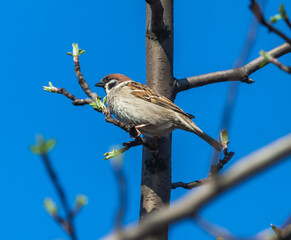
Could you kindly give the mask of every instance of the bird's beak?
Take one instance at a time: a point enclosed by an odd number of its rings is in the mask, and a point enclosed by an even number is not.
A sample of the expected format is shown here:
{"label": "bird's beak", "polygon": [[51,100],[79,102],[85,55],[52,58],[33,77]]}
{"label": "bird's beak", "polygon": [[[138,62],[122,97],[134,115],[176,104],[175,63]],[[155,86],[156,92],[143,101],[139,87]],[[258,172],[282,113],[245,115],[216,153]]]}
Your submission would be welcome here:
{"label": "bird's beak", "polygon": [[101,81],[97,83],[94,85],[97,87],[104,87],[104,83]]}

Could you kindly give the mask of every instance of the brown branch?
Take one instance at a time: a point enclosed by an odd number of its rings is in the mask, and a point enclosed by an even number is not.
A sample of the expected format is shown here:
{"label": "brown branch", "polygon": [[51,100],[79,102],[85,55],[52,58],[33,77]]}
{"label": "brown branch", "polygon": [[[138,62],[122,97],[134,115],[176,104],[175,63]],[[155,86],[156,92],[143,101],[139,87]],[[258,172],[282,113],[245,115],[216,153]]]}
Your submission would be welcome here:
{"label": "brown branch", "polygon": [[150,5],[151,11],[151,22],[148,30],[152,32],[157,35],[161,34],[163,32],[167,31],[167,28],[163,18],[164,9],[160,0],[146,0],[146,2]]}
{"label": "brown branch", "polygon": [[291,67],[289,66],[287,66],[280,62],[275,58],[272,58],[271,62],[277,66],[279,68],[284,71],[288,73],[291,73]]}
{"label": "brown branch", "polygon": [[45,153],[41,155],[42,159],[48,174],[55,188],[60,199],[60,200],[65,212],[66,218],[64,219],[58,216],[53,216],[54,218],[63,228],[70,236],[72,240],[76,240],[77,239],[74,228],[73,219],[72,215],[71,214],[71,210],[64,190],[60,183],[60,182],[53,168],[47,153]]}
{"label": "brown branch", "polygon": [[183,198],[172,204],[171,208],[165,207],[156,212],[154,212],[137,225],[133,225],[123,230],[122,234],[117,233],[113,233],[103,239],[106,240],[123,240],[140,239],[166,227],[170,224],[186,218],[191,217],[212,200],[228,190],[236,186],[241,183],[285,158],[291,154],[291,133],[260,149],[238,161],[221,176],[212,179],[207,185],[192,192]]}
{"label": "brown branch", "polygon": [[251,3],[250,8],[253,13],[256,17],[258,21],[259,22],[263,25],[268,28],[270,32],[274,32],[275,33],[282,38],[288,43],[291,44],[291,39],[286,36],[286,35],[276,28],[271,24],[266,21],[263,14],[261,9],[259,5],[255,0],[251,0]]}
{"label": "brown branch", "polygon": [[56,88],[52,91],[55,93],[61,94],[65,96],[74,102],[72,103],[77,106],[78,105],[84,105],[89,104],[93,102],[92,100],[88,98],[86,99],[79,99],[72,94],[68,92],[65,88],[62,88],[58,89]]}
{"label": "brown branch", "polygon": [[204,219],[199,216],[195,216],[194,219],[198,226],[200,227],[206,232],[210,235],[216,238],[221,238],[225,240],[234,240],[232,239],[241,240],[283,240],[281,239],[290,240],[291,238],[291,224],[279,229],[280,228],[276,227],[272,224],[271,223],[272,228],[275,233],[272,234],[272,230],[269,228],[263,230],[259,232],[252,236],[243,237],[235,235],[227,229],[224,228],[208,221]]}
{"label": "brown branch", "polygon": [[211,177],[215,177],[224,166],[226,164],[230,161],[234,154],[234,152],[228,152],[230,153],[226,153],[223,159],[219,161],[219,163],[215,165],[212,165],[209,173],[207,178],[205,178],[191,182],[187,183],[181,182],[172,183],[172,189],[175,189],[179,187],[190,190],[191,189],[202,186],[202,185],[211,181]]}
{"label": "brown branch", "polygon": [[283,18],[286,23],[291,30],[291,23],[288,17],[284,17],[286,18]]}
{"label": "brown branch", "polygon": [[[177,92],[179,92],[198,87],[210,84],[223,82],[230,81],[239,81],[247,83],[255,82],[249,78],[249,74],[250,75],[260,69],[262,67],[260,66],[264,61],[264,57],[259,57],[247,64],[241,67],[224,71],[221,71],[210,73],[182,79],[176,81],[176,86]],[[291,46],[287,43],[285,43],[273,49],[268,52],[272,57],[278,58],[290,52],[291,52]]]}
{"label": "brown branch", "polygon": [[128,150],[129,148],[137,146],[142,145],[148,148],[149,150],[156,151],[158,147],[157,145],[157,141],[154,140],[154,139],[147,137],[137,137],[134,141],[130,141],[130,142],[123,143],[123,146]]}
{"label": "brown branch", "polygon": [[234,234],[227,229],[217,225],[204,219],[200,216],[196,215],[198,216],[194,216],[194,220],[197,225],[207,233],[212,236],[216,239],[220,238],[224,240],[234,240],[232,239],[239,240],[259,240],[255,237],[240,237]]}
{"label": "brown branch", "polygon": [[87,95],[89,97],[93,99],[97,99],[97,94],[92,92],[89,86],[85,80],[81,72],[79,61],[79,57],[78,56],[74,56],[73,60],[74,60],[75,69],[75,73],[78,79],[80,85],[83,90]]}
{"label": "brown branch", "polygon": [[112,117],[108,108],[106,107],[104,107],[102,111],[105,117],[105,121],[109,123],[111,123],[116,126],[117,126],[127,132],[134,138],[138,136],[138,134],[136,130],[133,125],[128,125]]}

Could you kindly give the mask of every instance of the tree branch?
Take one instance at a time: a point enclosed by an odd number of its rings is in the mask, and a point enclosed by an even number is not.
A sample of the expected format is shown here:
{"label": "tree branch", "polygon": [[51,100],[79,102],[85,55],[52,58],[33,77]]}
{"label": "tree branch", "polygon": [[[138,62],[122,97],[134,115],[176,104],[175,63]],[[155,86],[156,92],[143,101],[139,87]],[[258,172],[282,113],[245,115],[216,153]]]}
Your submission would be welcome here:
{"label": "tree branch", "polygon": [[[176,81],[176,86],[177,92],[179,92],[198,87],[214,83],[217,83],[229,81],[239,81],[249,83],[255,82],[249,78],[249,74],[250,75],[261,68],[260,64],[264,63],[264,57],[259,57],[247,64],[242,67],[237,68],[224,71],[221,71],[210,73],[182,79]],[[291,46],[287,43],[285,43],[273,49],[268,52],[272,57],[278,58],[290,52],[291,52]]]}
{"label": "tree branch", "polygon": [[72,240],[76,240],[77,238],[75,233],[73,221],[73,217],[71,214],[71,210],[64,190],[60,183],[55,171],[54,171],[47,153],[42,153],[44,154],[41,154],[42,159],[48,174],[55,188],[60,199],[62,205],[64,209],[66,217],[65,219],[62,218],[57,215],[53,216],[54,218],[63,228],[70,236]]}
{"label": "tree branch", "polygon": [[271,62],[277,66],[279,68],[284,71],[288,73],[291,73],[291,67],[289,66],[287,66],[280,62],[275,58],[272,58]]}
{"label": "tree branch", "polygon": [[272,228],[268,228],[261,231],[252,236],[243,237],[235,235],[227,229],[212,223],[204,219],[199,216],[195,216],[194,219],[198,226],[200,227],[206,232],[210,235],[216,238],[221,238],[224,240],[234,240],[232,239],[239,240],[283,240],[281,239],[290,240],[291,238],[291,225],[288,225],[282,228],[275,227],[273,224],[271,224]]}
{"label": "tree branch", "polygon": [[97,99],[98,95],[97,94],[92,92],[89,86],[85,80],[81,72],[79,60],[79,56],[75,56],[73,57],[75,68],[75,73],[78,79],[80,85],[83,90],[87,95],[89,97],[93,99],[93,100]]}
{"label": "tree branch", "polygon": [[283,18],[285,22],[288,26],[291,30],[291,23],[289,19],[289,17],[285,17]]}
{"label": "tree branch", "polygon": [[204,184],[212,180],[210,178],[216,176],[219,172],[224,166],[226,164],[230,161],[234,154],[234,152],[230,152],[224,155],[226,156],[215,165],[212,165],[208,176],[209,177],[205,178],[188,183],[180,182],[172,183],[172,189],[175,189],[179,187],[190,190],[194,188],[199,187]]}
{"label": "tree branch", "polygon": [[265,20],[263,13],[259,5],[255,0],[251,0],[251,3],[250,8],[253,13],[256,17],[258,21],[259,22],[263,25],[268,28],[270,32],[274,32],[275,33],[282,38],[288,43],[291,44],[291,39],[289,38],[283,33]]}
{"label": "tree branch", "polygon": [[144,219],[140,224],[129,227],[120,234],[114,233],[104,238],[104,240],[120,240],[140,239],[167,226],[168,224],[176,222],[187,217],[191,217],[212,200],[221,194],[258,173],[283,159],[291,154],[291,134],[289,134],[243,158],[226,171],[224,175],[218,176],[202,188],[200,188],[193,192],[191,192],[184,198],[174,203],[170,209],[166,208],[161,209],[157,212],[152,213],[152,215]]}

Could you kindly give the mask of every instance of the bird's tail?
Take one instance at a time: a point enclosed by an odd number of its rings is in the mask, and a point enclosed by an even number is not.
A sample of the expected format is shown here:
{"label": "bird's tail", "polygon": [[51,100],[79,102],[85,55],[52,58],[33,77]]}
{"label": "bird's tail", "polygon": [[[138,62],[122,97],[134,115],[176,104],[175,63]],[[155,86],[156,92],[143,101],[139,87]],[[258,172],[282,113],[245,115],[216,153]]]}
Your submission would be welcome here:
{"label": "bird's tail", "polygon": [[215,150],[220,151],[221,151],[222,147],[222,144],[218,141],[214,139],[201,130],[190,118],[187,122],[191,124],[191,129],[186,129],[184,130],[190,131],[194,133],[205,141],[215,149]]}

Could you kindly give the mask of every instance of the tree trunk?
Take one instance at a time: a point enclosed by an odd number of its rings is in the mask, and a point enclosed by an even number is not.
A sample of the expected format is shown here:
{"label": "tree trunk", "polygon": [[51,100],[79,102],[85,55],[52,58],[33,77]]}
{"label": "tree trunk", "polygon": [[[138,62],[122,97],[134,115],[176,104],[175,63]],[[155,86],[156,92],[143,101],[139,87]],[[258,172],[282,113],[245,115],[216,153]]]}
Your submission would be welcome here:
{"label": "tree trunk", "polygon": [[[161,0],[161,3],[164,9],[163,18],[165,25],[163,29],[159,28],[162,26],[153,26],[152,21],[152,16],[153,6],[147,4],[146,9],[146,85],[170,99],[174,100],[173,58],[173,0]],[[159,145],[157,154],[150,152],[144,146],[143,151],[141,190],[140,222],[147,215],[165,205],[169,204],[171,189],[171,135],[160,138],[158,141]],[[160,230],[160,232],[145,239],[148,239],[146,240],[167,239],[168,235],[168,228]]]}

